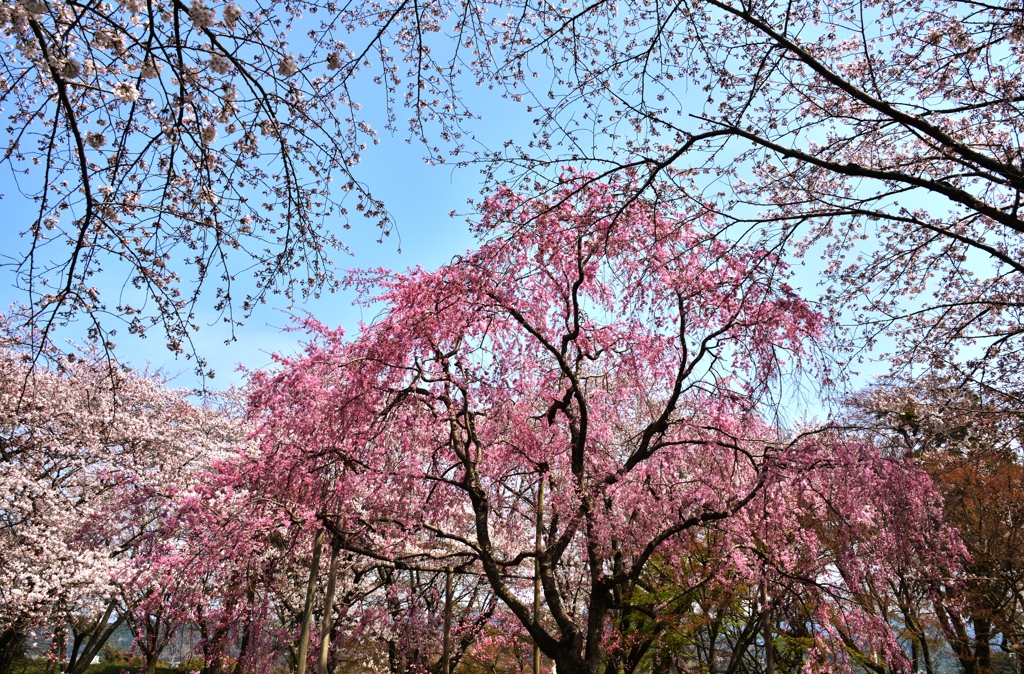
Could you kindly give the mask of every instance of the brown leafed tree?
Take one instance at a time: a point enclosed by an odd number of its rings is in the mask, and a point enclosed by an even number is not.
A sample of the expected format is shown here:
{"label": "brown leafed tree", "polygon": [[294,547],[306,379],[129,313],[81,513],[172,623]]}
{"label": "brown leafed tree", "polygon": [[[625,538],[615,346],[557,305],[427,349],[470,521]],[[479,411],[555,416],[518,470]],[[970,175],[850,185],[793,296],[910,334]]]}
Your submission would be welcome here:
{"label": "brown leafed tree", "polygon": [[1015,410],[1008,412],[990,397],[951,387],[948,381],[928,380],[913,387],[879,389],[855,401],[893,442],[893,447],[912,454],[931,476],[944,500],[945,519],[958,530],[968,556],[963,563],[963,575],[935,593],[917,585],[912,569],[907,569],[895,590],[915,655],[926,672],[934,669],[924,623],[934,620],[966,674],[988,674],[993,672],[996,651],[1024,656],[1024,509],[1024,466],[1020,456],[1021,419]]}

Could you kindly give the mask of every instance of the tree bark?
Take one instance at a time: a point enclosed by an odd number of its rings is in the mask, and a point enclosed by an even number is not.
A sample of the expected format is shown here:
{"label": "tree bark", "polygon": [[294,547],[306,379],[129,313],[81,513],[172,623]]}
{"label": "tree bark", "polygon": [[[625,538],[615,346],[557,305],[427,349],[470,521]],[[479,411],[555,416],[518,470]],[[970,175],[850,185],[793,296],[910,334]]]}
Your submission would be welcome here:
{"label": "tree bark", "polygon": [[324,533],[323,529],[319,529],[315,536],[307,590],[302,620],[302,624],[298,649],[297,674],[305,674],[307,665],[313,603],[319,572],[320,556]]}
{"label": "tree bark", "polygon": [[992,625],[991,621],[985,618],[974,618],[972,621],[974,629],[974,643],[975,674],[991,674],[992,670],[990,641],[992,636]]}
{"label": "tree bark", "polygon": [[333,625],[334,598],[335,594],[338,569],[339,546],[332,540],[330,567],[324,603],[320,650],[317,665],[317,674],[328,674],[328,664],[331,642],[331,633]]}
{"label": "tree bark", "polygon": [[775,668],[775,657],[772,639],[770,614],[768,606],[766,585],[762,581],[761,590],[762,616],[761,614],[765,656],[765,674],[774,674]]}
{"label": "tree bark", "polygon": [[[117,629],[126,619],[126,614],[122,614],[112,623],[107,623],[99,628],[86,643],[81,659],[82,667],[81,672],[84,672],[95,657],[99,655],[103,647],[109,640]],[[159,656],[160,652],[155,655]]]}
{"label": "tree bark", "polygon": [[247,588],[246,597],[249,610],[243,626],[242,634],[238,657],[235,666],[235,674],[245,674],[250,668],[250,653],[253,643],[253,625],[252,608],[255,597],[255,593],[251,580]]}
{"label": "tree bark", "polygon": [[[538,490],[535,523],[536,530],[535,551],[534,588],[533,619],[539,626],[540,620],[541,596],[541,566],[540,557],[543,546],[543,520],[544,498],[544,476],[542,472],[538,486]],[[532,670],[533,674],[540,674],[541,654],[539,645],[534,641]]]}
{"label": "tree bark", "polygon": [[66,626],[61,626],[55,633],[53,639],[53,643],[50,650],[54,653],[54,659],[47,662],[46,669],[47,674],[52,674],[55,672],[58,674],[62,671],[62,667],[66,646]]}
{"label": "tree bark", "polygon": [[451,631],[453,591],[452,584],[452,579],[453,571],[451,566],[447,566],[445,576],[446,581],[445,588],[444,632],[443,639],[442,666],[442,674],[450,674],[451,662]]}

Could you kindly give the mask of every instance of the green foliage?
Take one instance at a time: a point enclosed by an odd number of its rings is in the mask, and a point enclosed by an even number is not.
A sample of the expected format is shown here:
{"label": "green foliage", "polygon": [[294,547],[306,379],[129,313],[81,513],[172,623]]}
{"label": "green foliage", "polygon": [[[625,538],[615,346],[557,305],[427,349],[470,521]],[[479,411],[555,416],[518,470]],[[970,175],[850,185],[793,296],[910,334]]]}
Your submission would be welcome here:
{"label": "green foliage", "polygon": [[46,669],[46,662],[42,659],[35,660],[27,659],[21,659],[14,663],[11,670],[12,674],[44,674]]}
{"label": "green foliage", "polygon": [[182,661],[174,671],[183,674],[187,674],[193,671],[202,671],[205,666],[205,661],[203,658],[195,657]]}
{"label": "green foliage", "polygon": [[102,649],[100,655],[101,663],[122,665],[127,664],[126,654],[122,651],[112,644],[108,643]]}

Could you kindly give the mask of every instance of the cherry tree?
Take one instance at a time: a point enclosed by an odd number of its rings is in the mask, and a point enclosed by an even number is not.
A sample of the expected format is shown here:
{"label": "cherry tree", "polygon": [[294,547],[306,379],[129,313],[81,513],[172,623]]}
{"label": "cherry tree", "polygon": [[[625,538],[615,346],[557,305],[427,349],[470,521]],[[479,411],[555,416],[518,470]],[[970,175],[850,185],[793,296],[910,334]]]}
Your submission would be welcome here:
{"label": "cherry tree", "polygon": [[645,188],[664,181],[682,188],[681,199],[715,206],[724,224],[764,240],[764,245],[811,258],[823,255],[827,304],[859,326],[849,345],[855,353],[882,340],[898,368],[929,367],[1009,393],[1020,389],[1021,214],[1020,103],[1016,94],[1024,60],[1019,8],[1014,3],[943,0],[914,3],[867,0],[797,2],[704,0],[665,5],[642,0],[625,4],[602,2],[529,7],[503,43],[511,91],[536,115],[536,137],[511,144],[491,164],[513,163],[527,179],[536,179],[563,161],[585,162],[601,177],[624,171],[641,171]]}
{"label": "cherry tree", "polygon": [[[542,181],[554,189],[561,164],[587,165],[600,178],[633,171],[638,196],[673,185],[684,209],[714,208],[723,226],[766,240],[751,245],[826,257],[829,305],[852,314],[863,331],[850,344],[855,348],[893,338],[897,366],[939,366],[1007,392],[1019,388],[1020,217],[1019,87],[1023,49],[1018,9],[1012,4],[941,0],[907,4],[890,0],[768,1],[691,0],[674,6],[635,0],[623,3],[450,2],[270,2],[255,9],[228,2],[82,3],[18,0],[0,12],[7,47],[2,98],[11,113],[5,160],[37,207],[25,249],[13,264],[28,295],[23,320],[43,326],[40,335],[83,311],[99,344],[112,344],[118,321],[140,335],[156,324],[172,350],[203,360],[192,344],[200,291],[214,282],[211,302],[232,325],[277,292],[294,299],[335,287],[327,254],[339,243],[328,224],[360,209],[387,233],[393,226],[383,206],[352,172],[378,131],[405,132],[420,143],[428,163],[480,164],[492,192],[505,180]],[[463,94],[469,82],[494,90],[535,118],[536,133],[484,148]],[[115,300],[100,295],[92,276],[123,268],[135,289]],[[360,82],[376,83],[384,109],[377,119],[361,116]],[[255,285],[235,273],[254,262]],[[940,283],[944,294],[933,302],[922,290]]]}
{"label": "cherry tree", "polygon": [[[821,335],[822,319],[786,283],[785,265],[774,253],[707,235],[717,224],[710,211],[683,212],[638,197],[634,180],[601,181],[568,169],[557,192],[544,197],[501,189],[483,204],[477,230],[484,238],[479,249],[433,272],[357,271],[348,280],[384,311],[353,340],[308,318],[312,340],[296,358],[280,357],[278,370],[252,374],[251,416],[274,482],[297,491],[311,487],[336,505],[327,516],[347,548],[377,558],[422,566],[466,564],[484,574],[497,598],[560,672],[594,672],[614,661],[632,671],[640,659],[629,660],[630,625],[641,613],[657,623],[669,606],[642,602],[640,581],[655,557],[678,567],[715,532],[729,578],[754,586],[796,577],[836,591],[819,593],[822,624],[847,621],[851,640],[865,640],[897,667],[906,661],[883,620],[840,600],[876,574],[886,574],[893,556],[930,548],[939,520],[938,503],[926,477],[906,462],[885,457],[873,446],[810,433],[789,435],[765,422],[781,387],[814,359],[811,344]],[[812,666],[836,669],[851,665],[833,628],[819,630]],[[820,563],[822,549],[839,540],[845,543],[832,561],[845,569],[839,579]],[[533,573],[540,581],[541,607],[537,613],[528,600]],[[805,526],[810,520],[836,520],[833,530]],[[900,529],[886,527],[889,515],[900,517]]]}
{"label": "cherry tree", "polygon": [[154,539],[155,545],[143,551],[137,585],[143,592],[133,609],[133,626],[137,626],[137,647],[147,655],[147,664],[151,669],[170,638],[184,634],[198,638],[194,645],[204,662],[204,672],[215,674],[229,670],[231,657],[243,671],[263,671],[277,652],[270,644],[278,635],[271,611],[271,596],[288,577],[281,560],[291,558],[278,531],[283,525],[277,513],[261,511],[244,492],[237,491],[228,476],[235,477],[225,464],[215,464],[175,497]]}
{"label": "cherry tree", "polygon": [[687,203],[713,204],[723,222],[777,250],[823,258],[827,303],[860,329],[851,338],[852,357],[881,339],[898,368],[931,367],[1008,393],[1020,390],[1020,307],[1022,260],[1020,105],[1017,94],[1024,58],[1019,8],[1010,2],[849,0],[801,2],[698,0],[666,5],[639,0],[631,3],[519,3],[506,22],[501,66],[510,94],[535,115],[538,130],[532,139],[517,139],[491,158],[495,171],[511,163],[527,181],[541,179],[562,162],[584,163],[601,178],[624,171],[639,171],[641,188],[673,183]]}
{"label": "cherry tree", "polygon": [[[708,529],[689,547],[687,556],[674,559],[655,558],[639,584],[645,592],[633,595],[636,606],[657,606],[663,614],[656,620],[638,610],[629,627],[638,636],[622,633],[622,644],[629,651],[627,662],[643,653],[656,671],[686,670],[741,672],[771,671],[770,661],[781,671],[800,671],[817,666],[829,672],[849,666],[877,672],[900,670],[908,664],[896,644],[914,653],[909,671],[918,671],[917,651],[899,628],[900,586],[913,575],[917,590],[935,596],[949,589],[949,579],[959,568],[952,560],[964,553],[954,533],[939,525],[932,531],[922,530],[921,511],[908,513],[905,504],[930,493],[927,476],[907,470],[906,463],[884,459],[873,444],[852,442],[845,432],[828,439],[835,445],[821,464],[806,474],[767,490],[768,512],[761,515],[771,523],[759,532],[756,551],[764,556],[766,574],[760,578],[738,572],[728,546],[730,542],[718,530]],[[933,492],[924,502],[924,511],[935,523],[940,519],[939,500]],[[852,494],[863,507],[861,514],[845,502]],[[794,499],[814,507],[779,506]],[[908,535],[916,539],[910,546],[899,538]],[[865,573],[869,564],[885,565]],[[888,624],[893,635],[880,636]],[[843,474],[858,477],[844,481]]]}
{"label": "cherry tree", "polygon": [[[423,561],[418,554],[382,556],[360,536],[345,528],[337,513],[348,505],[336,497],[333,480],[339,469],[333,458],[307,452],[300,461],[243,447],[237,456],[213,466],[199,485],[177,498],[178,512],[165,539],[178,542],[173,553],[155,561],[154,568],[166,568],[174,586],[192,586],[182,598],[169,591],[165,595],[190,625],[210,625],[212,614],[230,606],[231,612],[216,622],[223,627],[223,638],[259,642],[250,659],[284,657],[299,671],[332,672],[341,663],[395,673],[441,671],[444,624],[449,625],[449,663],[452,668],[475,646],[484,626],[497,616],[498,603],[485,578],[473,570],[466,559],[456,559],[448,566]],[[200,643],[209,666],[214,638],[202,633]],[[260,620],[241,626],[243,614],[262,612]]]}
{"label": "cherry tree", "polygon": [[[233,326],[270,295],[280,293],[295,299],[332,288],[327,254],[341,243],[321,226],[325,219],[345,220],[350,209],[363,212],[388,235],[393,225],[381,205],[350,172],[377,132],[357,117],[359,106],[349,95],[347,73],[360,69],[362,59],[333,38],[335,30],[325,25],[305,54],[295,54],[286,40],[301,27],[300,13],[318,11],[315,3],[276,3],[258,8],[173,0],[169,2],[88,3],[31,1],[0,4],[0,27],[5,39],[0,91],[10,122],[3,158],[34,202],[36,220],[24,223],[27,245],[11,263],[27,296],[22,320],[40,327],[33,336],[45,342],[54,327],[80,313],[90,316],[89,336],[108,347],[119,328],[143,336],[155,324],[171,351],[202,359],[191,345],[200,291],[214,281],[210,304]],[[91,279],[104,270],[126,270],[128,291],[114,300],[101,295]],[[255,280],[235,281],[238,264],[255,266]],[[183,287],[183,278],[196,282],[193,289]]]}
{"label": "cherry tree", "polygon": [[254,450],[253,445],[239,440],[231,450],[210,462],[167,499],[132,550],[132,566],[120,581],[128,624],[136,634],[136,645],[151,672],[170,640],[186,637],[203,660],[203,673],[214,674],[229,670],[263,671],[284,660],[300,671],[334,672],[340,663],[401,672],[438,670],[441,641],[434,637],[444,620],[446,604],[452,605],[450,663],[456,664],[475,642],[483,625],[494,615],[497,603],[485,580],[454,568],[452,604],[445,602],[445,572],[354,552],[341,543],[345,537],[331,513],[337,506],[314,487],[325,475],[303,475],[295,469],[282,480],[281,465]]}
{"label": "cherry tree", "polygon": [[111,371],[106,361],[95,353],[62,356],[58,369],[32,368],[32,354],[16,345],[16,335],[6,335],[0,356],[3,418],[0,427],[0,510],[3,557],[0,561],[0,646],[0,666],[7,669],[20,654],[21,641],[31,628],[52,628],[60,645],[65,624],[73,624],[71,671],[83,671],[113,631],[127,616],[124,602],[135,593],[148,591],[137,586],[143,549],[152,543],[158,523],[172,496],[211,460],[240,440],[237,424],[215,410],[190,404],[184,392],[166,388],[160,381],[125,370]]}

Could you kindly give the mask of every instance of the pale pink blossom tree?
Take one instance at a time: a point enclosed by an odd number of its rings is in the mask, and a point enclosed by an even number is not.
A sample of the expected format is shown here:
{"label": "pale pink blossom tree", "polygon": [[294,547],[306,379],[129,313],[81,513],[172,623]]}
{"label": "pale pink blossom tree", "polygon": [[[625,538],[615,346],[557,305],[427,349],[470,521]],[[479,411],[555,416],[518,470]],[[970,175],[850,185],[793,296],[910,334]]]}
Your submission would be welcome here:
{"label": "pale pink blossom tree", "polygon": [[[20,654],[21,640],[31,628],[50,628],[62,644],[65,625],[72,624],[70,672],[82,672],[133,607],[133,598],[151,591],[145,580],[146,549],[168,544],[154,540],[176,492],[244,437],[239,424],[215,409],[193,405],[184,391],[167,388],[158,377],[147,377],[125,369],[110,369],[108,360],[93,352],[60,356],[55,369],[33,368],[32,352],[19,346],[17,335],[5,334],[0,350],[0,544],[5,552],[0,558],[0,670],[5,671]],[[78,629],[89,622],[90,630]]]}
{"label": "pale pink blossom tree", "polygon": [[[208,290],[209,304],[234,328],[258,305],[279,292],[294,301],[335,288],[327,255],[342,244],[321,224],[327,219],[346,222],[350,211],[362,213],[389,235],[393,225],[383,206],[351,172],[377,132],[358,116],[359,105],[348,93],[350,74],[363,68],[362,59],[335,39],[334,19],[310,24],[318,31],[303,54],[293,55],[286,41],[307,27],[300,14],[317,12],[316,4],[283,2],[256,8],[227,2],[131,0],[111,3],[29,1],[0,3],[0,32],[4,39],[0,94],[9,124],[2,157],[33,203],[34,219],[15,226],[24,231],[25,247],[3,263],[26,293],[21,320],[38,328],[32,335],[40,349],[56,327],[76,316],[88,316],[88,336],[109,350],[119,329],[143,336],[154,326],[171,351],[195,358],[198,371],[211,375],[192,343],[201,291]],[[115,299],[100,292],[93,276],[126,271],[125,290]],[[251,265],[255,276],[236,280],[239,266]]]}

